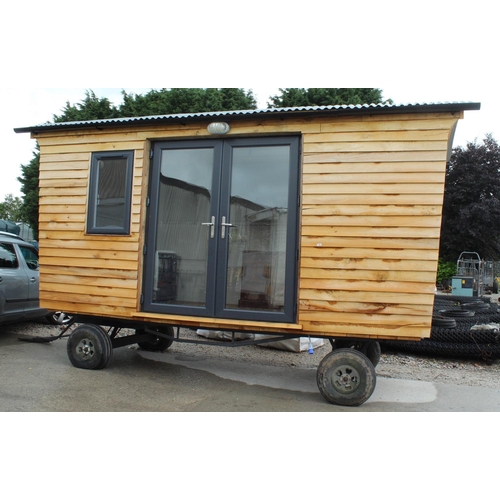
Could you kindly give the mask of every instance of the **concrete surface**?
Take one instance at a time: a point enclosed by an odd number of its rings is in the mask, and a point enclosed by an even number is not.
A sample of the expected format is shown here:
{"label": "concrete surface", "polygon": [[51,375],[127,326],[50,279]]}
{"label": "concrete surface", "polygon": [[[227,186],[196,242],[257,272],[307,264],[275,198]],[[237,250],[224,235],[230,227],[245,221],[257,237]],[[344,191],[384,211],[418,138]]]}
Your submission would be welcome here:
{"label": "concrete surface", "polygon": [[65,339],[46,344],[20,342],[14,334],[0,334],[0,411],[35,412],[85,411],[102,412],[141,412],[145,411],[176,412],[375,412],[500,411],[500,390],[378,377],[376,390],[368,402],[357,408],[338,407],[327,403],[319,393],[316,384],[316,371],[311,369],[283,368],[217,360],[206,356],[173,355],[168,353],[151,353],[126,347],[114,351],[114,358],[105,370],[90,371],[74,368],[68,360]]}

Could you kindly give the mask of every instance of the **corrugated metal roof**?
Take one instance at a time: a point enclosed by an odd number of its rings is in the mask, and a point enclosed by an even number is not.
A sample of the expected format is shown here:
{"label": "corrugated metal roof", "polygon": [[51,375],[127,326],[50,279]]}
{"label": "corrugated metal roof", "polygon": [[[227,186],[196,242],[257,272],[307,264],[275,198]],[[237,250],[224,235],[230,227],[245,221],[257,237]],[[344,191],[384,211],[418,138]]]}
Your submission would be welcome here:
{"label": "corrugated metal roof", "polygon": [[58,129],[63,129],[97,127],[109,125],[114,126],[146,125],[156,123],[192,121],[199,121],[234,118],[243,119],[247,118],[273,116],[296,116],[326,114],[334,115],[351,114],[395,114],[411,112],[454,112],[480,109],[480,103],[466,102],[444,102],[444,103],[387,104],[338,105],[279,108],[192,113],[119,118],[55,123],[46,123],[29,127],[15,128],[15,133],[36,132]]}

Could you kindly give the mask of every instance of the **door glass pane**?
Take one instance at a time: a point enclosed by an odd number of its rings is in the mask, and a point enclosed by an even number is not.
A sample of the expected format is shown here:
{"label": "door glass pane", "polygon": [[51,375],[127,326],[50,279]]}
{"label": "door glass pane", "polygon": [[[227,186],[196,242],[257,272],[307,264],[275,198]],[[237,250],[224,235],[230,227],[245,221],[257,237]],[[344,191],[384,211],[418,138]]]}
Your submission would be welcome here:
{"label": "door glass pane", "polygon": [[229,222],[234,226],[228,229],[228,270],[226,288],[226,308],[260,310],[279,312],[284,311],[284,300],[288,205],[288,195],[290,160],[290,146],[280,146],[243,147],[233,148],[233,155]]}
{"label": "door glass pane", "polygon": [[155,255],[153,303],[198,306],[204,306],[206,294],[208,247],[211,227],[201,225],[211,220],[210,210],[214,157],[213,148],[207,149],[175,149],[162,151]]}

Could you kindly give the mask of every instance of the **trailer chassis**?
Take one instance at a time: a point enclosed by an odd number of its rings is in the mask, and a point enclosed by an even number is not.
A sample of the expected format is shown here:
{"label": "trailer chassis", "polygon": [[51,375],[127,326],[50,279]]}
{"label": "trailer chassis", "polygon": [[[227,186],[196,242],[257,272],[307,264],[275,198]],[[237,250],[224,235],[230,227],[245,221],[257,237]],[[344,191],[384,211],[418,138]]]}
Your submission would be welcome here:
{"label": "trailer chassis", "polygon": [[[235,335],[239,332],[230,329],[231,338],[227,340],[197,339],[187,338],[182,335],[182,326],[176,326],[127,320],[77,315],[59,337],[68,337],[67,350],[70,362],[77,368],[95,370],[105,368],[112,359],[114,349],[131,345],[138,344],[141,349],[153,351],[165,351],[175,342],[190,344],[201,344],[224,347],[240,347],[300,338],[310,337],[306,334],[295,334],[263,333],[268,338],[237,340]],[[319,391],[328,402],[344,406],[359,406],[369,399],[375,389],[376,381],[375,367],[380,359],[380,344],[375,341],[329,337],[324,338],[330,342],[332,349],[320,362],[317,369],[317,383]],[[123,329],[134,330],[133,334],[123,334]],[[70,334],[66,333],[76,323],[76,327]]]}

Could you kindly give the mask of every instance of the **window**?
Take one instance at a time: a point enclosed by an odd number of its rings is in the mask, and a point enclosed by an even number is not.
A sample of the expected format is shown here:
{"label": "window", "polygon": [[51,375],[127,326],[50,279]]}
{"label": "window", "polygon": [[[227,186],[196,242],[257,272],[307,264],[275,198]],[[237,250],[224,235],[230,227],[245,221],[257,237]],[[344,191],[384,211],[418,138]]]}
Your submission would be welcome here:
{"label": "window", "polygon": [[5,268],[9,269],[18,268],[19,265],[15,250],[12,244],[0,243],[0,268]]}
{"label": "window", "polygon": [[133,166],[133,151],[123,151],[121,152],[112,152],[96,153],[92,154],[87,226],[87,234],[130,234],[131,205]]}
{"label": "window", "polygon": [[21,245],[20,244],[19,249],[24,258],[27,265],[30,270],[38,270],[39,267],[38,256],[33,250],[27,247]]}

